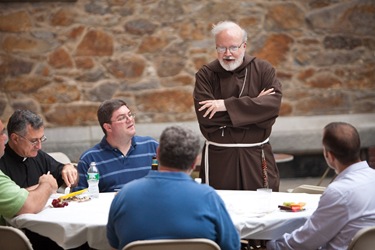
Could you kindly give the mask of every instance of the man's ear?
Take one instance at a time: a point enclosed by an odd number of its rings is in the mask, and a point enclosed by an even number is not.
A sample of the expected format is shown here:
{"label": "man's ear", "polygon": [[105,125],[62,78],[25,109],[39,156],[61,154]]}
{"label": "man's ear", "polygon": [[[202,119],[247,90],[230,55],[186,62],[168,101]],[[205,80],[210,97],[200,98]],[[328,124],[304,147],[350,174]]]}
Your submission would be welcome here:
{"label": "man's ear", "polygon": [[328,161],[329,162],[331,163],[335,161],[335,158],[331,151],[327,150],[324,151],[325,157]]}
{"label": "man's ear", "polygon": [[199,165],[201,160],[201,156],[198,154],[196,157],[194,162],[192,166],[191,167],[192,171],[194,171],[195,170],[197,165]]}
{"label": "man's ear", "polygon": [[9,139],[10,140],[11,140],[16,143],[18,143],[19,137],[17,134],[14,133],[10,134]]}
{"label": "man's ear", "polygon": [[160,148],[159,147],[161,146],[158,146],[156,150],[156,157],[159,163],[159,156]]}
{"label": "man's ear", "polygon": [[111,131],[112,129],[111,125],[109,123],[105,123],[104,122],[103,127],[106,131]]}

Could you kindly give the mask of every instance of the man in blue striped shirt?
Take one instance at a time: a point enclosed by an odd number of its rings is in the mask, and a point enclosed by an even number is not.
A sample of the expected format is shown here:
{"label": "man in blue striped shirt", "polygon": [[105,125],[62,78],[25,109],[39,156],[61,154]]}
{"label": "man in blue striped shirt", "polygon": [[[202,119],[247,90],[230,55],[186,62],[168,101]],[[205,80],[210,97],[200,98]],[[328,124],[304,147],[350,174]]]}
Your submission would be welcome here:
{"label": "man in blue striped shirt", "polygon": [[146,176],[151,169],[152,161],[152,157],[156,155],[156,150],[158,146],[158,142],[154,139],[148,136],[136,136],[134,115],[129,109],[124,101],[119,99],[112,99],[103,102],[98,109],[97,114],[100,125],[105,135],[99,143],[82,154],[78,163],[79,181],[77,190],[88,187],[87,178],[87,172],[91,162],[95,162],[100,174],[99,187],[100,192],[111,192],[121,188],[125,184],[131,181]]}

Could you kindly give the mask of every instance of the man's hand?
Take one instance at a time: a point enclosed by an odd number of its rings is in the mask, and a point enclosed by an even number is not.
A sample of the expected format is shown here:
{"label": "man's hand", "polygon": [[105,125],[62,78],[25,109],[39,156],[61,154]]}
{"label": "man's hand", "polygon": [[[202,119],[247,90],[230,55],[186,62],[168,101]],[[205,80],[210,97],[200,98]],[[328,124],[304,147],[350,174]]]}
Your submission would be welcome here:
{"label": "man's hand", "polygon": [[73,186],[77,183],[78,179],[78,174],[77,170],[73,165],[69,163],[64,166],[62,172],[62,177],[67,187],[69,187]]}
{"label": "man's hand", "polygon": [[274,88],[271,88],[267,90],[263,89],[259,94],[257,97],[260,97],[266,95],[270,95],[275,94]]}
{"label": "man's hand", "polygon": [[52,176],[54,175],[49,174],[45,174],[39,177],[39,181],[38,186],[42,185],[44,183],[49,184],[51,188],[53,194],[54,193],[57,191],[58,187],[58,185],[56,179]]}
{"label": "man's hand", "polygon": [[207,109],[203,117],[206,117],[208,114],[210,120],[214,115],[216,112],[225,111],[227,110],[225,106],[223,98],[218,100],[208,100],[199,102],[200,105],[204,105],[198,109],[201,111]]}

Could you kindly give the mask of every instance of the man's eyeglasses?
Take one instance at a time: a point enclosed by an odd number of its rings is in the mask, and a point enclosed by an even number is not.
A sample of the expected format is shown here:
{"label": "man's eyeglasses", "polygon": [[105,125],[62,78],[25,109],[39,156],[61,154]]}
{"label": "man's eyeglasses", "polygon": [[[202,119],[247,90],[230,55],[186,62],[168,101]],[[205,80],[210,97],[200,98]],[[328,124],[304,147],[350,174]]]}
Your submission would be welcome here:
{"label": "man's eyeglasses", "polygon": [[239,48],[246,42],[242,42],[239,46],[230,46],[229,48],[225,47],[216,47],[217,52],[220,53],[225,53],[228,49],[231,53],[236,52],[240,49]]}
{"label": "man's eyeglasses", "polygon": [[7,133],[7,131],[5,127],[4,129],[0,131],[0,136],[8,134]]}
{"label": "man's eyeglasses", "polygon": [[17,134],[19,136],[30,143],[33,147],[34,146],[38,145],[39,142],[42,143],[46,141],[47,139],[48,138],[44,135],[40,138],[38,138],[30,140],[25,137],[21,135]]}
{"label": "man's eyeglasses", "polygon": [[123,121],[128,122],[126,121],[131,120],[135,118],[135,114],[133,113],[128,113],[130,114],[125,115],[127,114],[122,114],[118,116],[116,120],[112,121],[111,119],[112,124],[114,122],[125,122]]}

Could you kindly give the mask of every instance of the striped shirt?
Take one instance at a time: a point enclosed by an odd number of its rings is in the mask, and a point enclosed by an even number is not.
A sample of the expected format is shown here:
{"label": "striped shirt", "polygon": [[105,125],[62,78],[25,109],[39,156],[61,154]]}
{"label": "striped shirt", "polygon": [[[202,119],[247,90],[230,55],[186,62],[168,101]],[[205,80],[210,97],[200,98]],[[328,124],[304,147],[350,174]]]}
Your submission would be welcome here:
{"label": "striped shirt", "polygon": [[87,172],[91,162],[95,162],[98,169],[100,177],[99,182],[99,192],[112,192],[116,189],[121,189],[123,185],[135,179],[138,179],[148,174],[152,164],[152,157],[156,155],[156,150],[158,146],[158,142],[152,138],[147,136],[134,136],[129,150],[126,155],[123,155],[121,151],[116,148],[113,148],[107,141],[105,137],[97,144],[82,154],[78,163],[79,181],[78,185],[74,190],[80,190],[88,187],[87,178]]}

